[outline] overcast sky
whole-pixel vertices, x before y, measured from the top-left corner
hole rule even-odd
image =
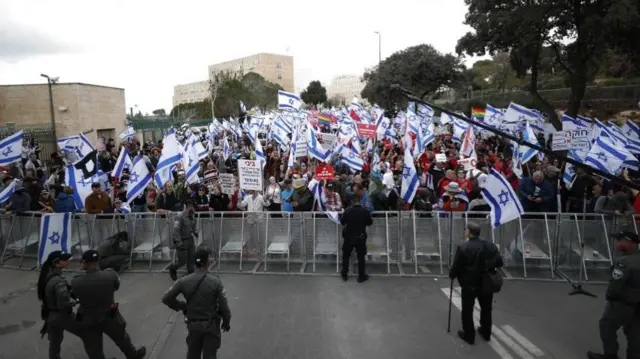
[[[295,88],[305,87],[313,79],[328,83],[334,76],[346,74],[362,75],[364,69],[378,62],[378,38],[374,31],[382,32],[382,54],[383,58],[401,49],[423,43],[431,44],[440,52],[453,52],[458,38],[469,30],[463,23],[466,10],[463,0],[405,0],[385,1],[327,0],[318,2],[285,0],[212,1],[208,0],[153,1],[148,0],[0,0],[0,84],[38,83],[43,81],[41,73],[60,77],[60,82],[80,82],[125,88],[127,108],[138,105],[141,111],[150,112],[158,108],[171,109],[174,85],[207,79],[207,65],[262,52],[294,55]]]

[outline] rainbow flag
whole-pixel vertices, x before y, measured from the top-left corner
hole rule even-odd
[[[471,116],[472,118],[476,118],[481,120],[484,119],[485,111],[485,109],[478,107],[473,107],[471,112]]]
[[[332,115],[322,114],[318,114],[316,117],[318,121],[319,124],[329,125],[338,123],[337,122],[336,119]]]

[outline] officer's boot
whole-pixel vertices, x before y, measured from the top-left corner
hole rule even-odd
[[[146,353],[146,347],[142,346],[143,347],[138,348],[135,353],[131,358],[127,358],[130,359],[142,359],[145,357]]]
[[[611,355],[595,353],[590,351],[588,351],[587,354],[588,359],[618,359],[620,358],[616,355]]]
[[[169,272],[170,278],[174,281],[178,280],[177,279],[177,271],[174,265],[172,264],[169,268]]]

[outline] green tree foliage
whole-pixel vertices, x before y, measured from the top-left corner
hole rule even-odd
[[[311,81],[305,90],[301,92],[300,96],[303,102],[307,104],[311,104],[315,106],[327,102],[327,93],[326,88],[322,85],[320,81]]]
[[[363,76],[366,85],[360,95],[371,103],[376,103],[386,108],[391,108],[397,99],[393,98],[390,89],[391,85],[398,84],[422,97],[436,92],[444,86],[455,87],[463,78],[464,66],[459,58],[450,54],[442,54],[430,45],[424,44],[404,49],[391,55],[374,68],[365,72]]]
[[[456,52],[474,55],[508,53],[511,66],[520,78],[529,78],[528,90],[537,106],[548,115],[555,127],[559,129],[560,123],[553,108],[538,92],[541,76],[550,72],[554,74],[563,73],[571,90],[567,112],[570,116],[578,113],[587,85],[599,72],[603,57],[607,55],[609,49],[614,49],[616,53],[631,53],[631,62],[638,57],[640,40],[636,34],[640,33],[640,3],[636,0],[619,0],[615,1],[601,0],[584,1],[578,0],[529,0],[516,2],[508,0],[464,0],[469,7],[465,23],[474,29],[459,40]]]
[[[221,72],[215,75],[214,79],[211,83],[211,90],[214,100],[214,113],[217,118],[223,118],[236,117],[240,115],[239,101],[242,101],[248,109],[258,106],[263,112],[277,107],[277,92],[282,89],[279,85],[265,80],[262,76],[252,72],[245,74],[234,72]],[[195,119],[201,119],[212,118],[211,98],[199,102],[182,104],[177,106],[172,109],[170,116],[185,119],[191,117]]]

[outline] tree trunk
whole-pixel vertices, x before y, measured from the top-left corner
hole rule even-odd
[[[557,115],[553,106],[541,96],[538,92],[537,84],[538,72],[538,57],[535,57],[531,69],[531,75],[530,86],[529,91],[533,98],[535,104],[547,115],[549,122],[553,125],[556,130],[562,130],[562,125]]]
[[[581,103],[583,99],[586,92],[587,77],[586,74],[586,68],[585,64],[580,64],[573,72],[570,77],[571,92],[568,104],[566,113],[567,115],[575,118],[579,113],[581,107]]]

